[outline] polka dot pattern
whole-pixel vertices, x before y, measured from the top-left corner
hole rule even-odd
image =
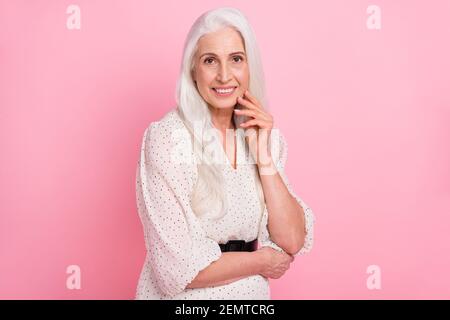
[[[218,244],[234,239],[242,239],[250,241],[258,237],[260,246],[271,246],[278,250],[283,250],[270,240],[267,228],[267,209],[261,212],[255,181],[258,174],[256,165],[243,162],[242,156],[245,152],[245,141],[237,137],[237,169],[233,169],[228,159],[223,166],[226,195],[229,201],[229,209],[226,215],[218,220],[197,217],[191,208],[189,196],[194,186],[198,176],[196,163],[173,161],[173,150],[183,145],[183,155],[193,155],[192,143],[179,143],[184,136],[172,133],[187,131],[176,110],[170,110],[160,121],[152,122],[144,133],[136,174],[136,197],[139,216],[142,222],[147,253],[136,290],[136,299],[270,299],[270,291],[268,279],[260,275],[251,276],[223,286],[190,289],[186,287],[202,269],[220,258],[222,253]],[[313,212],[287,185],[289,190],[305,210],[307,236],[304,248],[297,254],[303,254],[312,249]],[[281,134],[280,159],[276,164],[284,181],[288,183],[284,170],[284,166],[287,156],[287,145]]]

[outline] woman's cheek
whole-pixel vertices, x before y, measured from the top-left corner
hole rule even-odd
[[[237,77],[242,86],[248,86],[249,78],[249,76],[248,69],[246,68],[239,70],[237,74]]]

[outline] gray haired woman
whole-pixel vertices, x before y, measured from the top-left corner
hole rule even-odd
[[[259,52],[254,34],[245,16],[238,9],[226,7],[206,12],[195,21],[186,39],[176,97],[177,107],[171,110],[158,121],[152,122],[144,132],[136,177],[137,204],[144,231],[147,253],[137,288],[136,299],[271,299],[268,278],[279,278],[286,272],[295,256],[309,252],[313,243],[314,214],[307,204],[292,190],[284,170],[287,158],[287,143],[280,130],[274,128],[265,95],[264,76]]]

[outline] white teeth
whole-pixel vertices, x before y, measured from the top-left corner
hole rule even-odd
[[[216,88],[213,90],[215,90],[219,93],[225,93],[223,94],[230,93],[233,91],[234,91],[235,88],[227,89],[220,89]]]

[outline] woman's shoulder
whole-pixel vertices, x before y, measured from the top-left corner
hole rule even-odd
[[[160,119],[150,122],[146,129],[144,133],[144,138],[146,141],[159,144],[162,143],[168,144],[169,143],[176,143],[181,137],[185,139],[189,137],[189,132],[180,117],[176,108],[174,108],[165,113]]]
[[[144,133],[144,148],[153,156],[162,159],[174,161],[186,164],[186,157],[192,153],[192,145],[189,132],[178,114],[177,109],[171,109],[159,119],[150,123]]]
[[[147,131],[151,131],[155,133],[169,134],[170,135],[173,131],[178,130],[187,130],[185,127],[183,122],[180,117],[176,108],[173,108],[164,114],[160,119],[150,122],[146,130]]]
[[[168,183],[176,194],[183,194],[192,189],[197,178],[197,164],[188,157],[192,154],[192,149],[190,139],[186,136],[185,132],[190,133],[176,113],[176,110],[170,110],[159,119],[150,123],[146,129],[143,137],[140,160],[140,168],[149,174],[149,179],[158,179],[153,181],[156,185],[162,182],[158,178],[161,177]]]

